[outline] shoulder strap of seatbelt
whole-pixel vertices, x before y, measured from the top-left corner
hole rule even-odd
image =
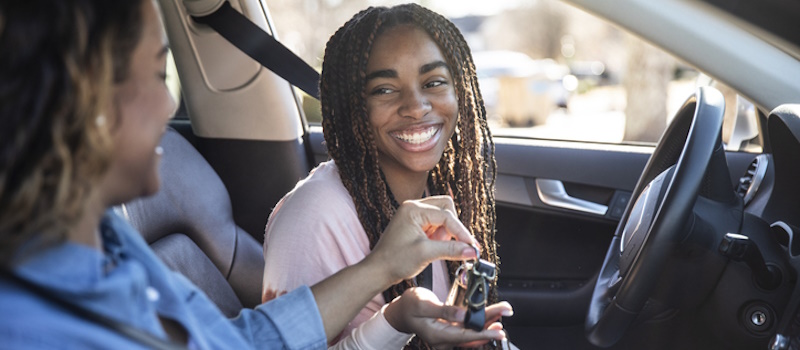
[[[432,290],[433,288],[433,263],[430,263],[416,278],[418,287],[423,287]]]
[[[268,69],[313,97],[319,99],[319,73],[282,44],[251,21],[245,16],[237,11],[226,1],[216,11],[204,16],[193,16],[193,19],[199,23],[208,25],[236,47]]]

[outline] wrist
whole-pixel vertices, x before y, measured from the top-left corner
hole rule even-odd
[[[403,333],[409,334],[414,332],[409,330],[402,317],[402,310],[398,309],[401,307],[397,298],[391,302],[383,306],[380,311],[383,315],[389,325],[397,331]]]
[[[353,266],[359,270],[359,275],[369,282],[370,287],[376,290],[376,294],[382,292],[392,285],[397,283],[402,279],[394,280],[392,276],[392,272],[385,259],[377,258],[374,253],[371,253],[362,260]]]

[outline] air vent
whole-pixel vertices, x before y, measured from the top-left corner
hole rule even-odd
[[[746,206],[754,197],[766,173],[768,162],[768,157],[762,153],[756,157],[751,163],[743,176],[739,179],[739,184],[736,190],[737,193],[743,200]]]

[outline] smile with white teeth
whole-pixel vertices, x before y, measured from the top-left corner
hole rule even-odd
[[[436,134],[439,129],[439,126],[432,126],[425,129],[419,130],[412,132],[401,131],[392,133],[392,136],[404,142],[412,144],[420,144],[425,142],[429,140]]]

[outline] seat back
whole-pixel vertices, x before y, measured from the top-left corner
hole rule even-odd
[[[233,220],[230,198],[224,185],[216,173],[197,150],[174,129],[169,128],[160,142],[164,152],[160,165],[161,189],[154,196],[129,202],[122,207],[123,213],[168,267],[181,273],[203,290],[217,304],[224,314],[230,317],[236,316],[243,307],[252,308],[261,302],[261,286],[264,264],[262,247],[253,237],[239,227]]]

